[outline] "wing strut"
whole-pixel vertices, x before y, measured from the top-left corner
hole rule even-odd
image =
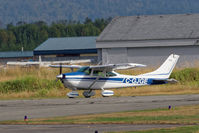
[[[100,77],[103,77],[100,75],[98,75],[94,81],[93,80],[93,84],[92,82],[91,85],[87,88],[91,91],[93,90],[91,89],[95,83],[99,80]],[[106,72],[105,68],[103,71],[104,75]]]
[[[98,76],[88,88],[90,91],[91,89],[91,87],[99,80],[100,76]]]

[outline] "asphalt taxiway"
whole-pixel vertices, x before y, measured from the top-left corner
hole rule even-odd
[[[77,115],[90,114],[101,113],[116,112],[132,110],[142,110],[168,107],[169,105],[173,107],[183,105],[190,105],[199,104],[199,95],[165,95],[161,96],[146,96],[124,97],[116,97],[96,98],[92,98],[88,99],[84,98],[68,99],[69,98],[63,99],[52,99],[30,100],[4,100],[0,101],[0,121],[9,120],[23,120],[24,116],[27,115],[29,119],[34,118],[41,118],[61,116],[66,116]],[[4,126],[6,125],[1,125]]]
[[[29,118],[43,118],[47,117],[66,116],[77,115],[90,114],[101,113],[116,112],[132,110],[143,110],[148,109],[168,107],[170,105],[173,107],[181,105],[186,105],[199,104],[199,95],[166,95],[162,96],[146,96],[124,97],[116,97],[94,98],[89,99],[85,98],[67,99],[69,98],[63,99],[52,99],[30,100],[4,100],[0,101],[0,121],[7,120],[22,120],[26,114]]]

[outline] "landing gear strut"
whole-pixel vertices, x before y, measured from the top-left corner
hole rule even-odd
[[[89,90],[87,90],[83,92],[84,97],[86,98],[90,98],[90,97],[95,95],[95,91]]]

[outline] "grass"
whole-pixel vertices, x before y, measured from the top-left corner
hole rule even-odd
[[[199,105],[193,105],[191,106],[182,106],[170,109],[169,111],[167,108],[159,109],[148,110],[138,111],[130,111],[115,113],[94,114],[87,115],[71,116],[67,116],[52,118],[32,119],[31,119],[27,122],[22,121],[24,120],[18,121],[4,121],[0,122],[0,124],[52,124],[172,124],[187,125],[191,125],[195,124],[199,125]]]
[[[65,88],[60,82],[56,82],[56,76],[59,72],[59,69],[47,68],[27,68],[11,67],[13,68],[3,69],[0,72],[1,77],[0,78],[0,99],[6,99],[37,98],[44,98],[61,97],[65,97],[66,93],[71,90]],[[199,94],[199,68],[188,68],[184,69],[180,69],[176,70],[172,73],[171,78],[177,79],[181,83],[170,85],[162,85],[148,86],[133,88],[135,87],[118,89],[114,89],[115,96],[131,96],[150,95],[183,94]],[[131,75],[135,75],[147,72],[154,70],[150,68],[148,69],[139,69],[118,71],[121,73]],[[101,97],[100,90],[96,92],[96,97]],[[69,70],[63,68],[64,72],[69,72]],[[80,97],[84,97],[81,95],[82,91],[80,91]]]
[[[0,99],[11,99],[32,98],[37,98],[58,97],[64,97],[69,90],[66,90],[60,81],[56,82],[56,76],[59,72],[59,70],[57,69],[45,68],[41,68],[39,69],[34,67],[30,68],[10,67],[12,68],[2,69],[0,72],[1,75],[0,80]]]
[[[38,78],[34,76],[25,76],[25,77],[13,80],[1,82],[0,87],[0,97],[3,98],[7,96],[10,97],[22,97],[26,98],[27,96],[30,97],[40,97],[53,96],[52,94],[57,94],[55,96],[58,94],[54,93],[60,91],[61,93],[64,89],[65,90],[62,85],[60,81],[56,82],[55,80],[41,79]]]
[[[199,69],[197,68],[188,68],[178,71],[175,72],[171,74],[171,78],[174,78],[180,81],[181,81],[181,83],[191,82],[195,81],[199,81]]]

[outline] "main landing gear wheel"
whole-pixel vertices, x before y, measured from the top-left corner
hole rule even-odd
[[[103,88],[101,93],[103,97],[109,97],[114,95],[114,91],[110,90],[105,90]]]
[[[85,98],[90,98],[90,97],[95,95],[95,91],[87,90],[88,91],[84,91],[83,94]]]
[[[79,93],[77,91],[74,91],[67,93],[67,96],[70,98],[74,98],[79,96]]]

